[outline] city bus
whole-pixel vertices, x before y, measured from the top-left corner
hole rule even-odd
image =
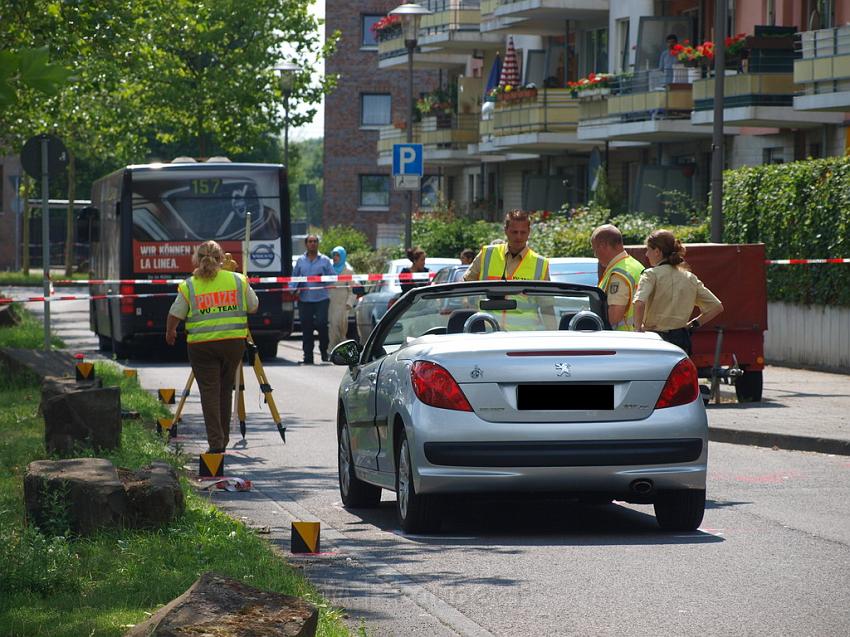
[[[167,312],[173,299],[171,295],[135,298],[124,295],[170,292],[177,294],[176,282],[192,274],[191,255],[196,245],[212,238],[235,257],[241,272],[243,256],[248,256],[248,276],[291,276],[292,267],[291,225],[286,168],[277,164],[236,163],[220,157],[201,162],[185,157],[170,162],[127,166],[93,182],[91,205],[78,220],[78,239],[91,241],[90,277],[95,280],[121,281],[120,283],[90,284],[90,294],[121,294],[122,298],[91,300],[90,305],[90,327],[97,336],[101,350],[111,350],[121,359],[164,339]],[[259,312],[249,316],[249,327],[262,359],[274,358],[279,341],[292,331],[294,296],[281,283],[253,284],[260,300]],[[248,211],[252,216],[248,255],[242,255]],[[176,283],[158,284],[132,283],[141,279],[174,279]]]

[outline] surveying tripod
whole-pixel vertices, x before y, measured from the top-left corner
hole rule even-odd
[[[238,414],[241,436],[244,441],[246,433],[246,415],[244,393],[244,363],[250,365],[253,369],[265,402],[268,406],[271,415],[284,444],[286,440],[284,427],[272,394],[272,389],[261,362],[257,347],[254,342],[250,331],[248,331],[246,350],[243,363],[239,365],[234,381],[235,396],[233,413]],[[181,396],[172,421],[175,427],[179,420],[185,403],[195,379],[194,371],[191,371]],[[250,225],[251,215],[249,211],[246,215],[246,231],[243,252],[242,274],[247,277],[247,257],[250,247]],[[238,269],[238,265],[232,258],[231,253],[225,253],[225,261],[222,268],[233,272]]]

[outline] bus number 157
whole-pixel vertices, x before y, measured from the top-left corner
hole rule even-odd
[[[220,187],[222,180],[220,179],[193,179],[191,182],[191,187],[193,195],[204,195],[215,194]]]

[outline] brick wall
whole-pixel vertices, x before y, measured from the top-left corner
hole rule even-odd
[[[399,0],[368,0],[357,2],[344,2],[340,0],[326,0],[327,33],[342,32],[335,54],[327,61],[326,72],[339,74],[338,87],[325,100],[323,225],[351,225],[365,232],[374,245],[378,223],[403,223],[407,207],[407,194],[391,192],[389,211],[359,211],[359,174],[390,174],[390,167],[377,167],[377,131],[360,129],[360,93],[390,93],[392,97],[392,121],[407,121],[407,67],[379,70],[377,50],[362,49],[361,18],[362,14],[383,15],[400,4]],[[414,93],[432,90],[438,83],[436,71],[416,71],[414,78]]]

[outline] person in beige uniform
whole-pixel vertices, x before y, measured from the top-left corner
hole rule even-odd
[[[356,302],[356,297],[353,291],[353,285],[351,281],[339,281],[328,288],[329,300],[328,316],[329,320],[329,336],[328,351],[332,350],[338,344],[346,339],[348,328],[348,320],[350,311]],[[347,262],[347,252],[343,246],[336,246],[332,251],[331,256],[335,273],[339,275],[354,275],[353,267]]]
[[[634,318],[637,331],[655,331],[666,341],[677,345],[690,355],[691,351],[690,331],[711,320],[723,311],[722,303],[689,269],[685,261],[685,248],[669,230],[655,230],[646,238],[646,255],[651,267],[645,270],[641,276],[634,298]],[[701,313],[691,320],[694,307],[698,307]]]
[[[231,396],[235,375],[245,350],[248,332],[247,314],[257,312],[259,303],[256,295],[242,274],[222,268],[225,253],[216,241],[208,241],[197,246],[191,259],[195,268],[193,275],[178,286],[178,293],[168,313],[165,339],[170,346],[175,344],[180,321],[186,321],[188,356],[198,385],[209,447],[207,453],[223,453],[228,445],[232,405]]]

